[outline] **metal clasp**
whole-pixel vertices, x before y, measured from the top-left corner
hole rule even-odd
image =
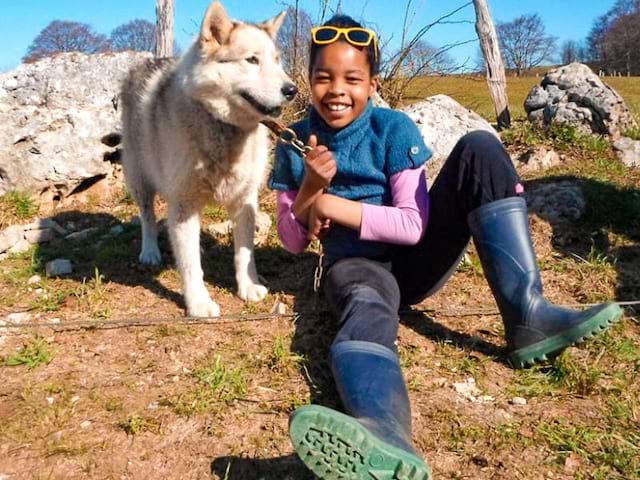
[[[283,143],[290,145],[298,151],[301,155],[306,156],[307,153],[313,150],[313,148],[309,146],[304,144],[298,137],[296,133],[293,129],[289,128],[285,128],[278,136],[278,140]]]

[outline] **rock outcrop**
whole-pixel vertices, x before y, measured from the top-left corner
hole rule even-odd
[[[0,131],[0,195],[12,189],[19,189],[50,196],[65,197],[81,185],[109,176],[113,171],[109,149],[100,142],[105,134],[119,130],[119,118],[116,101],[121,81],[131,66],[149,55],[124,51],[124,53],[88,55],[77,53],[66,53],[43,59],[35,63],[22,65],[17,69],[0,76],[0,123],[3,127]]]
[[[562,124],[571,124],[584,133],[606,134],[618,139],[626,131],[637,126],[634,118],[621,96],[611,87],[603,82],[588,66],[578,63],[573,63],[548,72],[544,77],[540,86],[533,87],[525,101],[524,106],[530,121],[547,126],[553,123]]]

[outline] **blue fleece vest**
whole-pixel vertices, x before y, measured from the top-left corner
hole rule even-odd
[[[337,173],[327,191],[332,194],[351,200],[377,205],[391,205],[390,177],[403,170],[416,168],[424,164],[431,156],[431,152],[426,146],[416,126],[408,116],[401,112],[389,109],[374,107],[370,101],[363,113],[344,129],[336,130],[327,125],[313,107],[309,116],[291,126],[301,140],[307,142],[312,133],[318,136],[318,144],[325,145],[333,152],[337,165]],[[334,224],[323,240],[325,263],[329,265],[342,258],[351,257],[363,257],[388,261],[391,248],[390,244],[360,240],[359,232]],[[295,149],[287,145],[277,144],[275,164],[269,180],[270,188],[283,191],[299,190],[305,174],[304,159]]]

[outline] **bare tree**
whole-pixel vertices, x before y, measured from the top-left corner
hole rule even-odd
[[[23,58],[23,62],[32,62],[44,57],[50,56],[62,52],[81,52],[90,54],[110,50],[110,45],[108,39],[104,35],[94,32],[90,26],[84,23],[56,20],[50,23],[41,31],[28,48],[26,55]]]
[[[174,43],[174,0],[156,0],[156,44],[155,55],[157,58],[166,57],[171,57],[174,53],[173,49]]]
[[[560,46],[561,61],[563,64],[567,64],[575,62],[580,60],[579,56],[580,52],[579,53],[580,48],[578,42],[574,40],[567,40]]]
[[[640,53],[638,49],[638,38],[640,30],[638,26],[640,21],[640,0],[618,0],[610,10],[595,20],[587,40],[589,59],[595,68],[611,73],[621,72],[630,75],[636,75],[640,73]]]
[[[474,0],[474,4],[476,12],[476,31],[480,40],[480,46],[483,53],[485,67],[488,87],[493,101],[499,129],[508,128],[511,121],[507,91],[507,86],[503,61],[499,46],[498,38],[489,9],[488,5],[486,0]]]
[[[301,74],[306,76],[308,69],[308,57],[307,53],[311,36],[312,21],[308,12],[298,6],[298,1],[294,6],[287,6],[287,15],[278,33],[277,39],[277,43],[282,55],[283,66],[287,72],[294,78]]]
[[[156,40],[156,26],[152,23],[146,20],[140,19],[136,19],[117,27],[111,32],[110,40],[113,50],[118,51],[122,51],[126,50],[154,52]]]
[[[537,14],[519,16],[511,22],[497,24],[497,30],[504,59],[508,67],[514,70],[517,76],[530,69],[540,65],[545,61],[551,59],[556,49],[556,38],[547,34],[541,17]]]
[[[438,47],[433,47],[424,41],[425,35],[433,28],[438,25],[448,23],[471,23],[466,20],[452,20],[454,16],[473,3],[467,2],[449,13],[428,24],[423,26],[413,35],[409,34],[411,24],[414,18],[413,0],[407,0],[405,6],[401,42],[400,47],[389,55],[384,55],[381,63],[380,86],[384,99],[394,108],[399,105],[409,88],[419,76],[437,73],[448,73],[457,69],[447,52],[457,46],[476,41],[476,39],[456,42]],[[415,61],[421,53],[425,55],[417,62]],[[386,46],[385,42],[381,41],[383,53]]]

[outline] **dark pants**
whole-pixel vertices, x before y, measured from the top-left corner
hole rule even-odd
[[[455,271],[470,239],[467,215],[473,210],[487,203],[517,195],[516,190],[519,179],[508,154],[500,142],[488,132],[476,131],[463,136],[449,156],[429,192],[430,209],[427,229],[420,243],[412,247],[399,246],[393,262],[383,263],[361,258],[342,259],[330,267],[325,278],[324,289],[325,297],[340,322],[340,329],[333,343],[351,340],[359,340],[377,343],[394,350],[398,327],[398,311],[400,304],[415,304],[436,292]]]

